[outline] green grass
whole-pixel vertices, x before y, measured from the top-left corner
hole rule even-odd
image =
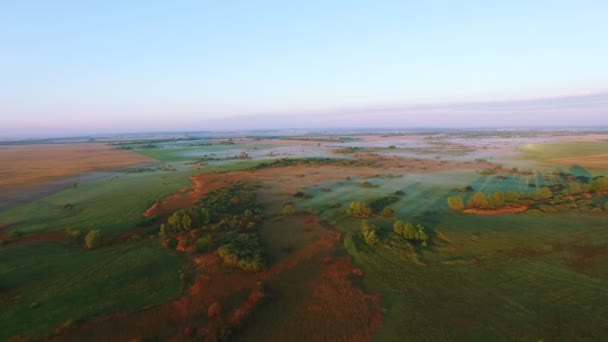
[[[180,285],[178,274],[182,261],[176,254],[171,254],[154,242],[143,241],[138,243],[91,250],[45,243],[16,246],[7,246],[0,249],[0,322],[0,340],[6,340],[12,336],[28,332],[46,335],[63,322],[72,319],[76,320],[123,310],[131,310],[165,302],[177,295]]]
[[[480,176],[473,173],[447,173],[428,175],[408,175],[398,178],[367,179],[379,188],[362,188],[360,178],[303,190],[314,195],[313,199],[295,201],[296,207],[310,207],[321,211],[325,220],[337,222],[337,229],[345,232],[344,247],[366,274],[365,281],[370,291],[381,294],[383,305],[387,310],[383,327],[377,336],[378,341],[400,340],[405,336],[412,340],[474,340],[478,341],[539,340],[600,340],[606,333],[604,327],[608,325],[608,308],[600,304],[600,298],[608,298],[605,290],[608,285],[608,264],[605,252],[590,261],[589,265],[580,268],[569,264],[569,260],[577,259],[590,246],[605,248],[608,243],[608,232],[605,228],[607,213],[581,215],[574,213],[554,214],[536,217],[524,214],[492,216],[481,216],[451,213],[447,205],[446,196],[461,194],[455,189],[470,184],[478,191],[537,190],[526,186],[531,180],[544,185],[544,175],[536,173],[528,177],[512,176],[502,179],[492,176]],[[380,228],[378,235],[383,243],[372,247],[364,243],[360,231],[360,220],[346,217],[345,211],[351,200],[369,201],[392,193],[398,189],[407,193],[393,205],[396,218],[376,218],[369,220]],[[432,237],[438,231],[447,235],[451,244],[433,238],[428,249],[414,245],[415,261],[405,242],[394,244],[388,243],[393,223],[397,218],[423,224]],[[340,209],[326,209],[333,202],[343,203]],[[329,187],[331,192],[320,190]]]
[[[537,144],[528,144],[523,147],[523,151],[530,153],[533,157],[541,159],[547,159],[567,157],[572,157],[608,153],[608,142],[594,141],[574,141],[572,142],[557,142]]]
[[[0,213],[0,224],[23,221],[23,223],[14,226],[9,229],[27,233],[55,231],[70,228],[76,228],[84,231],[98,229],[105,235],[112,233],[124,232],[133,229],[142,219],[142,215],[156,200],[164,198],[183,188],[188,188],[192,186],[188,177],[195,174],[217,172],[228,172],[252,167],[263,161],[246,161],[217,166],[210,166],[197,170],[178,171],[174,172],[159,171],[150,173],[125,173],[117,176],[79,185],[76,189],[67,189],[37,201],[25,205],[10,209]],[[70,210],[62,208],[67,203],[73,204],[76,209]]]
[[[364,244],[357,236],[356,224],[347,224],[341,227],[348,233],[344,243],[348,252],[366,272],[365,281],[372,291],[380,293],[387,312],[383,328],[377,336],[378,341],[391,341],[407,335],[412,340],[493,340],[575,340],[579,339],[598,340],[605,335],[608,311],[599,298],[606,298],[605,288],[608,284],[608,264],[599,264],[593,268],[580,270],[567,266],[565,260],[572,255],[566,251],[519,258],[508,256],[507,252],[520,248],[549,250],[560,243],[583,247],[590,245],[605,245],[608,240],[608,232],[601,228],[606,217],[583,218],[574,216],[534,218],[521,215],[494,217],[480,217],[446,214],[437,218],[438,222],[431,227],[445,233],[452,241],[454,250],[440,247],[437,241],[427,249],[416,247],[419,259],[427,266],[416,265],[405,250],[384,245],[371,247]],[[577,233],[588,234],[586,239],[577,238]]]
[[[227,155],[233,156],[237,155],[242,151],[251,151],[255,149],[263,149],[277,147],[270,145],[256,145],[252,146],[248,145],[227,145],[217,144],[219,145],[201,146],[162,145],[157,148],[145,149],[133,149],[132,151],[139,154],[165,162],[177,162],[192,161],[207,154],[216,153],[229,154]]]

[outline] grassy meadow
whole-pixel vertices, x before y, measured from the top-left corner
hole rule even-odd
[[[566,189],[574,183],[607,174],[602,170],[576,165],[554,165],[546,160],[608,153],[608,143],[601,141],[556,141],[513,145],[506,155],[513,159],[493,163],[493,170],[473,168],[480,141],[459,137],[457,144],[442,143],[428,156],[417,150],[415,158],[397,154],[403,149],[419,148],[408,140],[393,142],[397,148],[373,147],[385,141],[331,140],[304,148],[288,138],[285,146],[245,143],[193,141],[136,142],[117,146],[159,161],[156,165],[115,172],[110,176],[85,182],[24,204],[0,212],[0,341],[25,333],[43,340],[61,325],[77,333],[76,325],[119,312],[134,312],[185,297],[197,274],[203,277],[202,299],[207,288],[223,295],[229,304],[252,301],[243,288],[224,294],[223,287],[212,285],[215,274],[222,279],[241,279],[254,284],[264,278],[267,294],[261,304],[251,308],[250,322],[237,328],[228,340],[280,340],[291,333],[337,340],[358,329],[356,324],[342,324],[333,331],[331,320],[345,319],[336,311],[314,313],[316,295],[332,287],[316,288],[318,282],[327,282],[342,290],[345,284],[328,282],[327,265],[340,258],[352,257],[353,273],[346,276],[347,284],[369,296],[379,296],[382,324],[373,335],[376,341],[424,341],[453,340],[482,341],[593,341],[608,336],[608,275],[608,194],[577,195],[575,209],[495,215],[480,215],[451,211],[447,199],[459,195],[466,204],[476,192],[534,193],[547,186],[563,185]],[[258,212],[235,212],[216,223],[218,229],[206,231],[199,251],[180,249],[159,238],[160,223],[170,224],[167,217],[144,218],[142,214],[158,201],[193,186],[190,177],[210,176],[198,191],[207,196],[206,184],[221,184],[225,190],[246,174],[262,210]],[[255,275],[223,265],[219,269],[203,268],[205,260],[212,260],[230,228],[247,234],[232,234],[235,246],[241,246],[245,235],[258,234],[266,269]],[[439,165],[442,145],[465,151],[450,170],[411,169],[393,172],[395,159],[408,166],[431,161]],[[354,200],[379,207],[365,219],[375,228],[376,239],[370,243],[362,231],[362,219],[346,212]],[[429,236],[427,246],[393,232],[396,219],[422,225]],[[86,243],[69,243],[67,229],[82,231],[100,230],[102,243],[98,248],[86,249]],[[301,159],[307,163],[271,162],[266,150],[285,152],[289,158],[333,157],[342,162]],[[338,236],[337,246],[308,251],[330,233]],[[237,192],[227,197],[217,207],[243,204]],[[213,320],[206,307],[189,321]],[[204,210],[199,203],[192,218],[200,224]],[[193,340],[206,336],[202,330],[185,338]],[[312,324],[324,331],[309,335]],[[340,149],[361,146],[346,155]],[[233,318],[224,312],[223,325]],[[250,154],[245,158],[234,158],[242,152]],[[285,317],[279,325],[275,324],[276,317]],[[320,168],[331,170],[325,177]]]

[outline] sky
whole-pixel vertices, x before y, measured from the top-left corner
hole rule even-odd
[[[608,1],[541,1],[336,1],[201,1],[27,1],[0,1],[0,137],[54,136],[110,132],[265,128],[288,128],[478,126],[572,125],[583,126],[608,125]]]

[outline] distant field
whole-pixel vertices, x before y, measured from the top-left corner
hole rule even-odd
[[[103,144],[90,143],[86,144],[64,144],[42,145],[21,145],[0,147],[0,186],[4,187],[13,186],[23,186],[39,184],[56,179],[66,177],[72,174],[118,169],[152,162],[152,159],[127,151],[118,150],[113,147]]]
[[[451,139],[449,135],[438,141],[422,138],[366,136],[356,139],[259,140],[255,139],[117,142],[112,146],[97,145],[82,154],[117,153],[118,159],[151,161],[155,164],[109,173],[0,212],[0,341],[23,333],[42,340],[62,325],[56,340],[235,340],[239,341],[332,340],[353,341],[442,340],[505,341],[599,340],[608,335],[608,309],[603,304],[608,298],[608,196],[599,188],[608,143],[597,141],[564,141],[538,144],[539,138]],[[494,215],[477,215],[449,207],[447,197],[458,196],[465,204],[479,191],[494,199],[514,191],[519,200],[494,207],[468,207]],[[65,229],[101,230],[101,246],[88,250],[83,241],[71,242]],[[422,243],[393,231],[396,219],[423,225],[429,237]],[[369,206],[365,217],[348,211],[353,200]],[[253,256],[261,260],[255,270],[244,268]],[[472,152],[452,157],[449,152],[454,147]],[[373,226],[375,240],[369,240],[363,225]],[[504,214],[518,204],[522,213]],[[545,186],[550,196],[538,199]],[[44,164],[39,173],[56,165]],[[169,219],[174,212],[184,217]]]
[[[590,155],[603,154],[608,153],[608,142],[600,141],[568,141],[566,142],[556,142],[537,144],[529,144],[524,146],[523,150],[541,159],[547,159],[571,157],[578,157]]]

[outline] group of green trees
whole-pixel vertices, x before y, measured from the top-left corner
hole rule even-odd
[[[361,231],[364,238],[364,241],[368,244],[373,245],[379,243],[379,240],[376,234],[378,227],[368,222],[368,220],[361,220]]]
[[[396,220],[393,225],[393,232],[400,237],[411,242],[420,242],[422,247],[427,247],[429,238],[423,226],[419,224],[415,225],[411,223],[399,220]],[[372,245],[378,244],[380,240],[377,234],[379,228],[368,221],[364,219],[361,223],[360,229],[364,240],[367,244]]]
[[[83,239],[83,234],[79,229],[73,228],[69,228],[65,230],[65,232],[67,237],[70,244],[76,245],[80,244],[84,241],[85,245],[87,249],[93,249],[98,248],[101,244],[101,234],[100,230],[92,230],[87,233]]]
[[[399,236],[409,241],[420,241],[422,246],[426,248],[429,237],[425,230],[423,226],[419,224],[415,226],[411,223],[398,220],[393,225],[393,231]]]
[[[357,218],[368,218],[372,216],[373,214],[373,209],[364,203],[359,201],[352,201],[349,208],[347,211],[348,216],[354,217]]]
[[[261,247],[259,241],[258,235],[254,233],[245,233],[231,232],[222,240],[222,245],[218,248],[217,253],[223,261],[226,266],[240,268],[246,271],[251,271],[256,272],[262,270],[264,266]]]
[[[600,176],[594,178],[583,184],[576,182],[572,182],[566,186],[563,184],[557,184],[541,187],[538,191],[527,193],[512,191],[505,193],[501,191],[497,191],[490,194],[486,194],[482,192],[475,193],[469,200],[466,207],[462,196],[454,196],[448,197],[447,201],[450,208],[455,211],[461,211],[467,208],[492,209],[496,209],[507,206],[528,205],[540,206],[548,204],[553,205],[563,205],[570,201],[575,201],[579,204],[586,206],[591,205],[591,201],[584,199],[581,195],[585,194],[590,195],[595,194],[599,194],[608,192],[608,177],[604,176]],[[601,207],[593,207],[596,211],[601,209]]]

